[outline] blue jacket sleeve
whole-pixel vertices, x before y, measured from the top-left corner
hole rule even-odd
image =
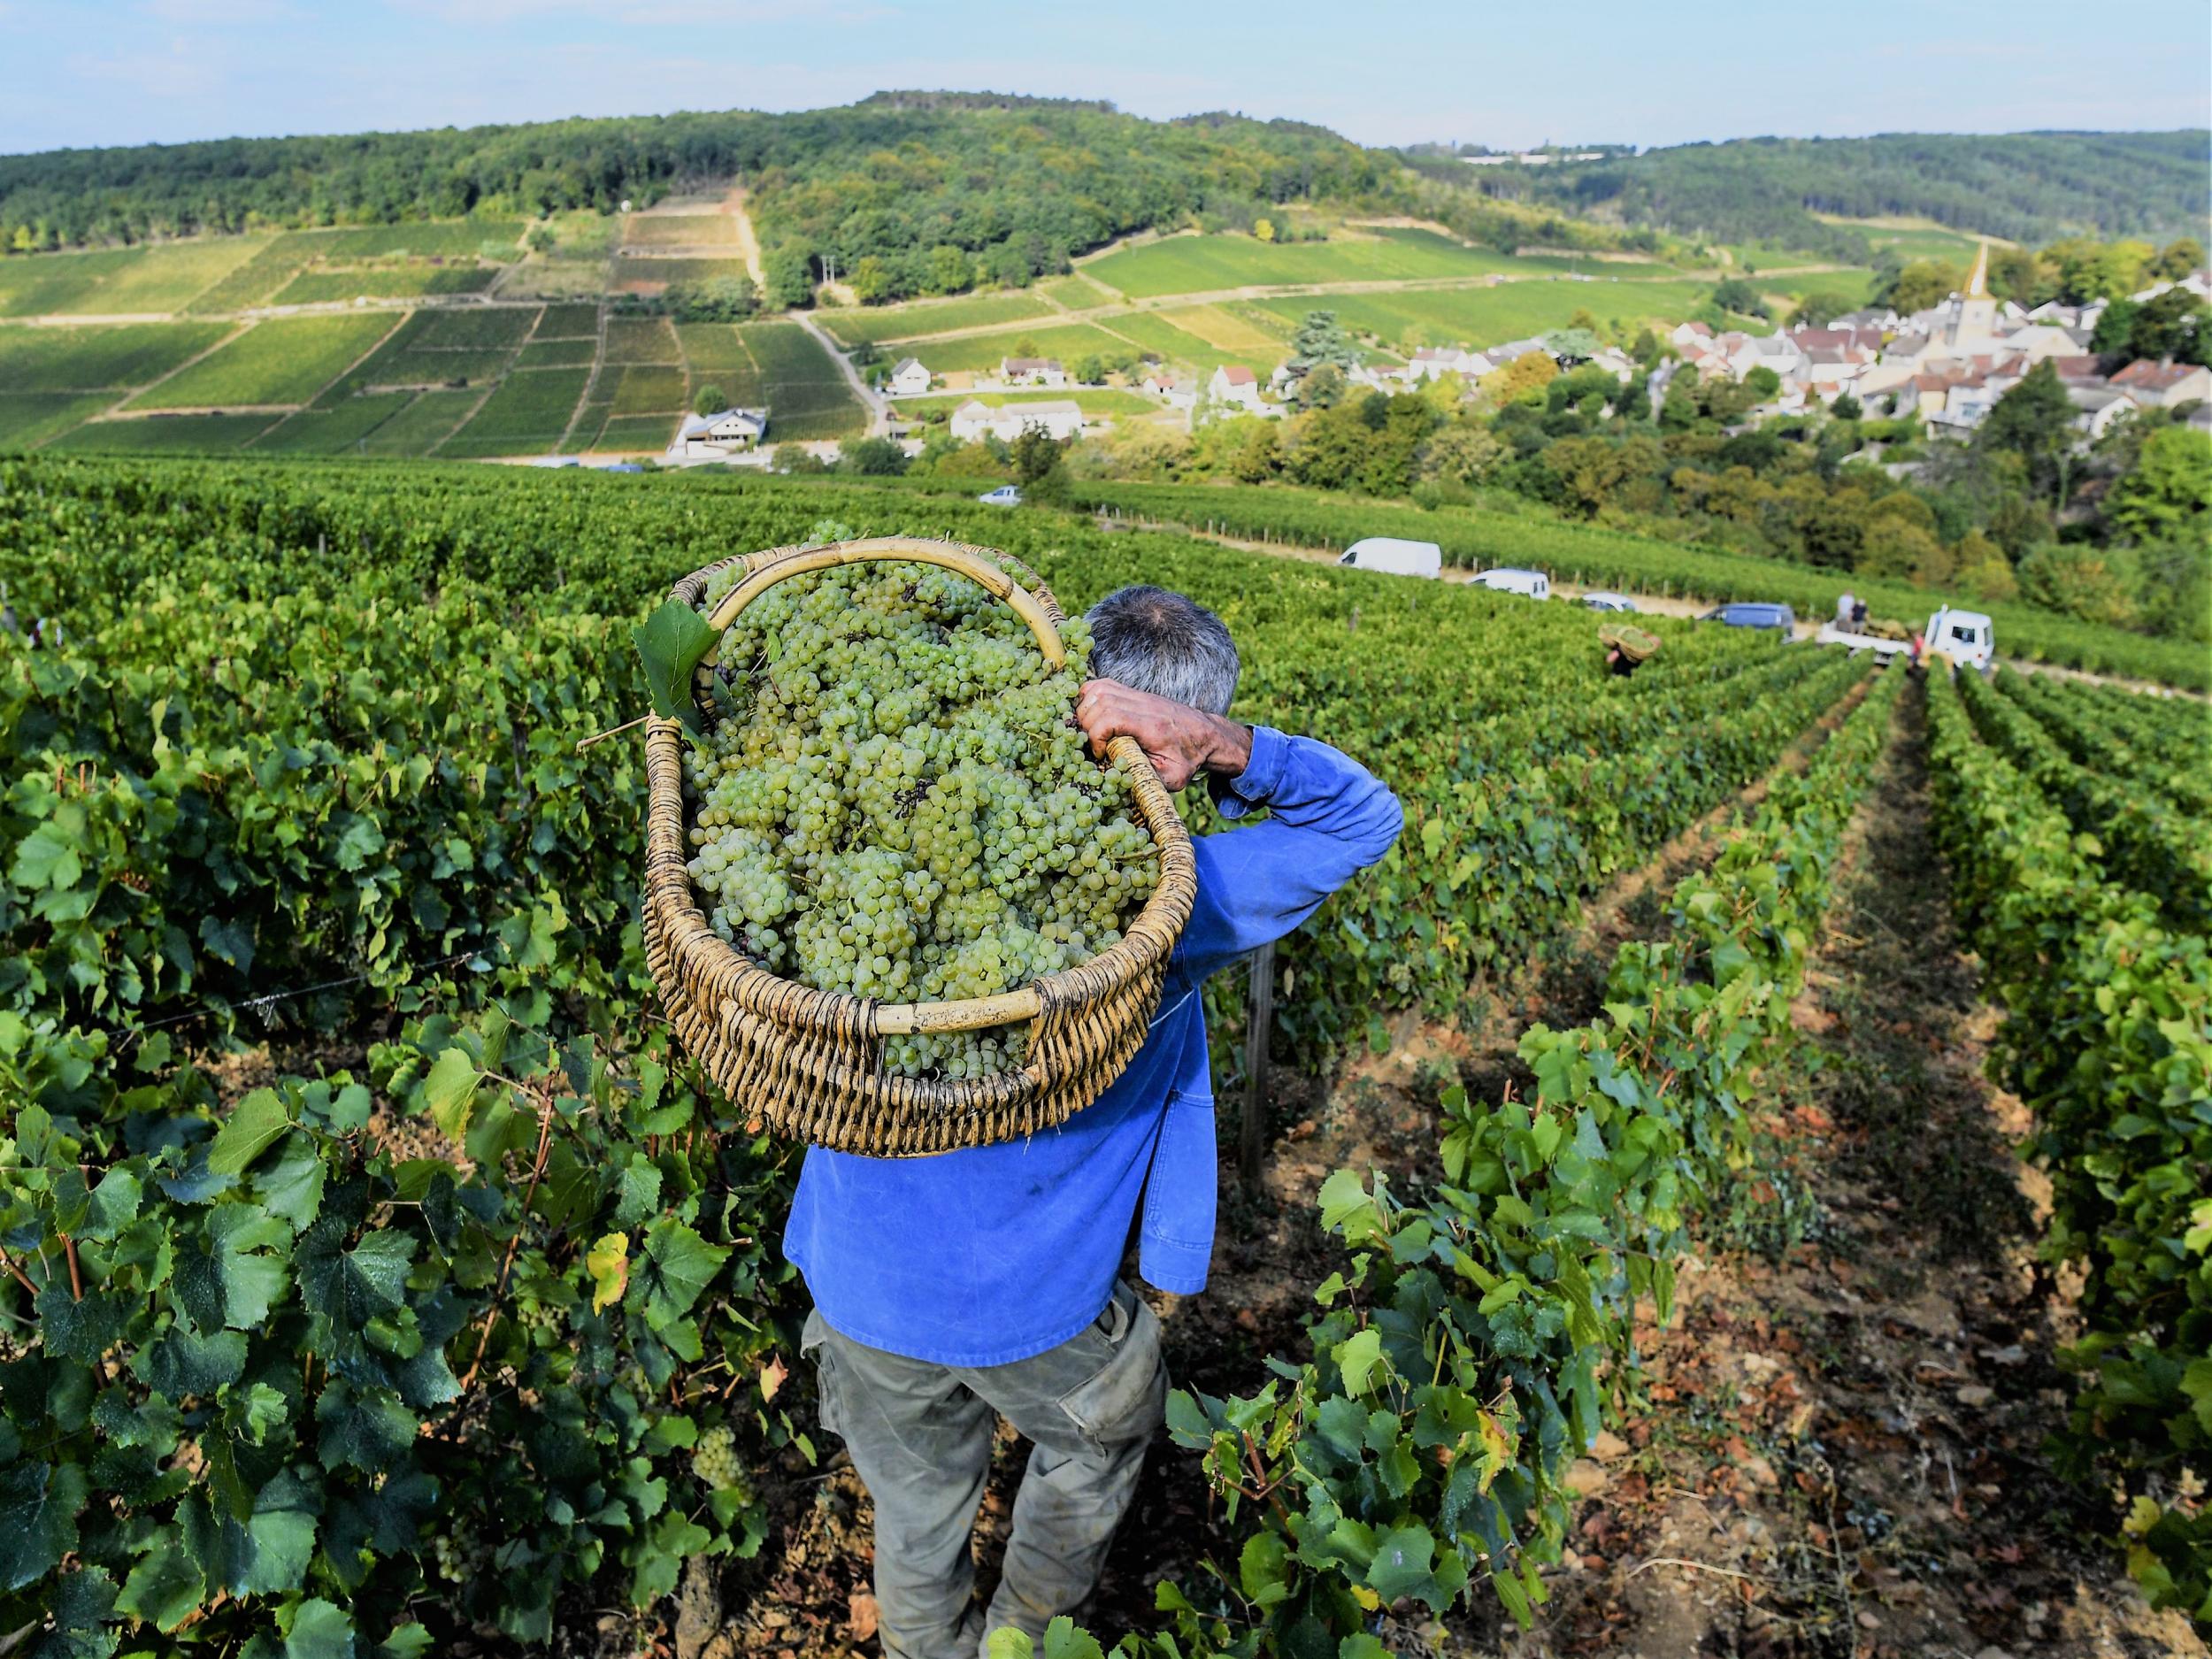
[[[1359,764],[1327,744],[1256,726],[1246,770],[1214,790],[1222,815],[1234,819],[1257,805],[1269,808],[1269,818],[1248,828],[1196,838],[1197,890],[1192,915],[1179,941],[1176,963],[1194,987],[1242,953],[1289,933],[1358,871],[1382,859],[1398,836],[1403,816],[1395,795]]]

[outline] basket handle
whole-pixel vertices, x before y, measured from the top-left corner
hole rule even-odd
[[[965,576],[1013,609],[1029,626],[1046,661],[1056,671],[1065,664],[1065,650],[1056,628],[1042,604],[1000,568],[959,544],[908,536],[881,536],[845,541],[799,551],[748,569],[747,576],[724,597],[706,620],[718,634],[725,631],[745,607],[778,582],[802,573],[862,563],[891,560],[933,565]]]
[[[718,634],[725,631],[746,606],[780,581],[802,573],[865,562],[895,561],[927,564],[965,576],[1013,609],[1029,626],[1047,663],[1056,670],[1065,664],[1065,649],[1053,620],[1041,603],[996,565],[955,543],[909,536],[881,536],[840,542],[780,556],[753,569],[720,602],[706,620]],[[873,1027],[880,1036],[964,1031],[1033,1021],[1042,1013],[1043,999],[1033,985],[981,998],[876,1005]],[[1147,756],[1133,738],[1122,734],[1109,742],[1109,757],[1160,787]]]

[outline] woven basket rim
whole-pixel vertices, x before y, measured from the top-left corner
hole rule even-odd
[[[659,906],[679,974],[726,987],[728,997],[780,1027],[880,1040],[879,1014],[886,1007],[943,1007],[944,1003],[892,1004],[872,998],[805,986],[748,956],[712,930],[685,869],[688,829],[680,764],[687,734],[680,721],[654,716],[646,722],[648,757],[674,763],[649,768],[647,904]],[[1167,791],[1133,742],[1118,739],[1135,756],[1129,767],[1136,811],[1160,856],[1160,879],[1117,943],[1079,964],[1031,980],[1040,1005],[1034,1016],[1000,1023],[1041,1025],[1061,1011],[1098,999],[1102,987],[1124,988],[1161,967],[1187,918],[1194,872],[1189,835]],[[1035,1046],[1024,1066],[969,1079],[879,1078],[933,1110],[986,1111],[1018,1106],[1045,1088],[1041,1056]],[[716,559],[673,584],[669,597],[695,607],[711,577],[736,564],[753,575],[801,554],[822,551],[824,544],[794,544]],[[934,543],[999,565],[1041,606],[1056,627],[1066,619],[1050,589],[1029,565],[997,549],[944,540]],[[810,1081],[834,1088],[854,1083],[844,1067],[812,1066]],[[672,855],[680,880],[651,881],[664,852]]]

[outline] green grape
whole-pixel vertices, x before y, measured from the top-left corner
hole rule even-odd
[[[746,608],[722,637],[710,701],[718,724],[686,757],[690,876],[713,930],[754,960],[816,987],[894,1002],[994,995],[1086,960],[1115,944],[1157,883],[1157,854],[1134,813],[1126,774],[1094,761],[1071,717],[1073,699],[1087,672],[1090,634],[1080,619],[1062,626],[1067,664],[1048,670],[1021,618],[964,577],[930,566],[886,562],[811,573],[779,584]],[[903,1037],[886,1043],[886,1065],[902,1075],[978,1078],[1022,1064],[1025,1033],[1008,1029]],[[710,579],[703,609],[710,610],[741,578],[733,570]]]

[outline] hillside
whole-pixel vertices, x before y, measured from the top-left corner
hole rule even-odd
[[[2200,129],[2158,133],[2024,133],[1996,135],[1890,134],[1844,139],[1765,138],[1677,146],[1573,166],[1463,166],[1467,187],[1490,196],[1724,242],[1763,242],[1863,260],[1867,244],[1856,229],[1825,223],[1816,214],[1852,219],[1910,217],[2029,243],[2076,234],[2163,241],[2205,232],[2208,134]],[[1422,171],[1449,176],[1450,159],[1430,157]]]
[[[577,208],[605,213],[689,186],[740,176],[752,182],[770,296],[783,305],[803,301],[811,286],[808,262],[829,257],[845,270],[869,255],[900,265],[954,249],[1001,281],[1062,268],[1069,256],[1133,231],[1295,199],[1355,198],[1376,192],[1397,164],[1316,127],[1213,114],[1153,123],[1098,104],[947,93],[882,93],[851,107],[777,115],[739,111],[385,134],[221,141],[0,157],[0,244],[19,251],[257,228],[388,223],[469,214],[531,216]],[[894,292],[948,291],[904,269]]]

